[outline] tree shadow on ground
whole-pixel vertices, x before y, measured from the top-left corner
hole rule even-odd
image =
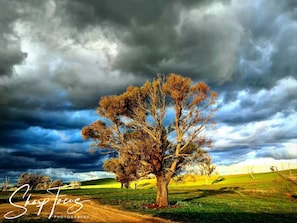
[[[157,214],[158,218],[159,217],[170,219],[174,221],[194,223],[212,223],[216,222],[225,223],[251,223],[249,222],[258,223],[272,223],[270,222],[279,223],[293,223],[297,222],[297,214],[283,214],[255,213],[236,212],[232,213],[221,212],[209,213],[205,212],[203,213],[197,212],[179,211],[172,213],[166,213],[162,212]]]
[[[184,193],[185,196],[187,196],[194,193],[195,195],[191,197],[180,200],[171,204],[173,208],[169,209],[162,210],[155,215],[155,216],[169,219],[175,221],[188,223],[212,223],[216,222],[225,223],[247,223],[251,222],[256,223],[260,222],[269,223],[290,223],[297,222],[297,213],[259,213],[245,212],[241,210],[232,209],[225,211],[219,210],[210,211],[201,209],[190,206],[197,202],[201,198],[223,194],[240,194],[239,190],[242,188],[238,187],[223,187],[219,189],[208,189],[206,190],[202,189]],[[181,195],[183,193],[175,193]],[[183,208],[183,203],[185,205]]]
[[[194,192],[200,192],[199,196],[184,199],[181,201],[187,202],[192,201],[192,200],[201,198],[211,196],[222,194],[232,194],[237,193],[237,191],[241,188],[239,187],[223,187],[219,189],[215,189],[201,190],[203,189]]]

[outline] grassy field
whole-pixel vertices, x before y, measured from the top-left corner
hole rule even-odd
[[[254,174],[253,178],[249,175],[222,176],[217,183],[212,184],[210,183],[216,180],[215,176],[208,180],[209,185],[204,185],[205,181],[204,177],[197,177],[187,176],[185,182],[172,182],[169,187],[169,196],[171,207],[164,209],[153,209],[146,205],[154,203],[156,192],[154,179],[147,179],[138,182],[138,189],[119,189],[114,187],[119,184],[109,179],[109,182],[101,181],[104,188],[100,185],[88,185],[88,189],[71,190],[64,192],[79,195],[86,195],[98,200],[99,203],[114,205],[123,209],[184,222],[297,222],[297,186],[296,182],[297,170],[293,170],[290,176],[289,171]],[[106,187],[110,183],[113,188]]]
[[[70,194],[74,195],[85,196],[102,204],[108,204],[124,210],[128,210],[183,222],[289,222],[297,222],[297,170],[293,170],[290,174],[289,171],[275,172],[256,174],[252,177],[249,175],[242,175],[224,176],[219,178],[215,176],[207,180],[209,184],[205,185],[205,178],[191,175],[186,176],[184,181],[172,181],[169,187],[169,193],[170,207],[162,209],[152,209],[150,204],[154,203],[156,194],[155,183],[155,179],[147,179],[137,182],[137,189],[120,189],[120,184],[111,179],[82,182],[82,188],[74,190],[65,190],[62,194]]]
[[[97,188],[95,189],[104,188],[118,188],[120,187],[120,183],[115,181],[115,179],[111,178],[107,178],[105,179],[91,180],[89,181],[81,182],[81,189],[92,189]]]

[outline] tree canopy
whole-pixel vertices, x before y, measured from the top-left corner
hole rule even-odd
[[[171,179],[178,170],[189,163],[195,160],[202,159],[203,155],[201,148],[207,147],[211,147],[211,140],[208,136],[206,129],[210,127],[213,123],[211,118],[216,109],[215,107],[217,94],[210,90],[209,86],[203,82],[193,83],[191,79],[175,74],[171,74],[166,77],[159,76],[152,81],[148,81],[139,87],[131,86],[123,93],[119,95],[103,96],[99,102],[98,113],[102,118],[97,121],[82,129],[82,134],[85,139],[93,139],[95,148],[102,149],[108,149],[117,151],[119,155],[126,154],[136,160],[140,174],[145,175],[150,173],[156,176],[158,189],[156,201],[157,205],[162,206],[168,206],[168,185]]]

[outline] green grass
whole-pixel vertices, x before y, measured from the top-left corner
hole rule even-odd
[[[81,189],[88,189],[97,188],[95,189],[104,188],[120,188],[121,184],[120,183],[115,181],[115,179],[111,178],[105,178],[107,179],[103,179],[93,180],[81,182]]]
[[[98,189],[94,188],[64,191],[68,193],[79,195],[85,195],[95,199],[102,204],[114,205],[125,210],[134,211],[142,213],[183,222],[297,222],[297,200],[295,197],[297,194],[297,186],[294,182],[287,180],[282,177],[289,174],[285,171],[281,172],[276,172],[255,174],[253,179],[248,175],[244,175],[224,176],[224,180],[214,184],[207,185],[203,185],[205,182],[204,177],[194,177],[192,181],[181,183],[172,182],[169,187],[169,198],[171,207],[163,209],[154,209],[146,208],[145,204],[154,204],[156,192],[154,179],[149,179],[138,181],[138,190],[128,189],[106,188]],[[297,176],[297,170],[293,170],[292,174]],[[214,177],[208,181],[211,182],[217,177]],[[194,180],[200,180],[195,183]]]
[[[289,174],[287,170],[281,172],[275,172],[255,174],[253,179],[248,175],[239,175],[223,176],[224,180],[211,184],[218,177],[214,176],[208,180],[209,185],[205,185],[205,178],[197,176],[188,176],[186,182],[177,182],[173,181],[169,186],[169,192],[170,208],[156,209],[147,208],[146,204],[150,204],[154,203],[156,194],[155,179],[148,179],[137,181],[138,189],[120,189],[120,184],[111,179],[94,181],[82,182],[82,189],[66,190],[62,194],[74,194],[80,196],[85,196],[94,200],[101,204],[105,204],[112,205],[124,210],[128,210],[183,222],[212,222],[271,222],[297,222],[297,184],[287,178]],[[297,170],[293,170],[291,174],[297,178]]]
[[[116,179],[110,178],[106,178],[104,179],[100,179],[85,181],[81,182],[81,186],[97,185],[109,185],[114,183],[118,183],[114,180]]]

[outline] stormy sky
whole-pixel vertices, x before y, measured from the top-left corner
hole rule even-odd
[[[289,0],[225,0],[201,1],[162,0],[158,1],[140,0],[101,0],[0,0],[0,182],[8,175],[13,181],[23,172],[31,172],[42,173],[65,181],[82,180],[106,176],[101,172],[102,164],[107,157],[103,155],[90,155],[89,150],[89,142],[84,142],[80,134],[81,128],[98,119],[95,109],[101,96],[122,93],[128,85],[139,85],[155,77],[157,73],[167,74],[173,72],[190,77],[195,81],[206,81],[219,95],[219,109],[215,116],[217,128],[213,135],[214,147],[210,152],[214,162],[219,166],[235,165],[240,163],[286,161],[292,163],[297,163],[297,1]]]

